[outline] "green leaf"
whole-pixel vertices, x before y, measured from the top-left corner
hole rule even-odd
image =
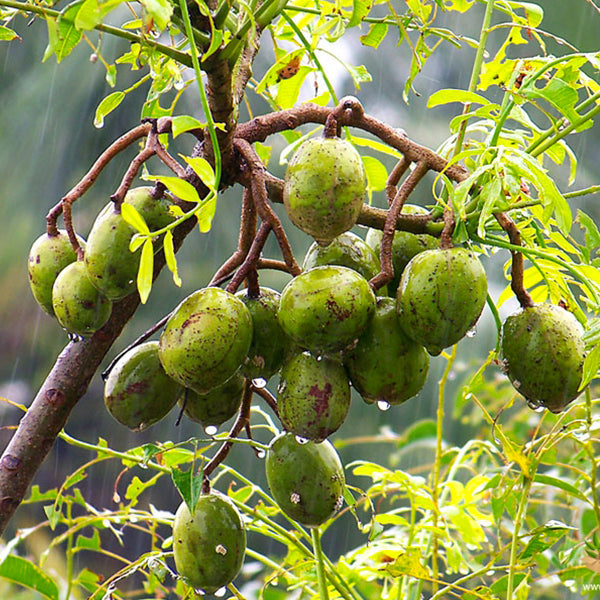
[[[585,358],[583,366],[582,380],[580,385],[579,390],[583,390],[596,376],[600,367],[600,345],[596,345],[590,352],[588,352]]]
[[[574,486],[563,479],[561,479],[544,474],[537,473],[534,477],[534,482],[547,486],[551,486],[562,490],[576,498],[586,503],[589,502],[582,492]]]
[[[447,88],[449,89],[441,89],[430,96],[427,103],[427,107],[430,108],[441,105],[456,102],[467,104],[475,104],[488,105],[492,103],[486,98],[476,93],[465,90]]]
[[[194,171],[205,185],[211,190],[215,190],[216,178],[215,173],[211,164],[206,159],[199,157],[190,157],[182,156],[187,163]]]
[[[143,218],[134,206],[124,201],[121,205],[121,215],[124,221],[134,228],[139,233],[148,235],[150,231]]]
[[[154,258],[153,245],[150,238],[146,238],[142,250],[137,278],[137,286],[142,304],[145,304],[149,296],[151,290],[153,277],[153,266]]]
[[[574,108],[579,98],[577,91],[570,85],[566,83],[557,77],[553,77],[544,88],[540,88],[529,86],[521,92],[527,98],[541,98],[546,100],[571,122],[578,119],[579,115]]]
[[[101,547],[101,541],[100,536],[98,530],[94,528],[93,533],[91,537],[87,537],[82,534],[79,534],[76,539],[75,545],[77,548],[91,550],[99,550]]]
[[[106,72],[105,79],[108,85],[112,88],[114,88],[116,84],[117,70],[116,66],[114,64],[110,64],[106,66]]]
[[[267,167],[269,163],[272,152],[272,146],[266,145],[259,142],[255,142],[254,148],[262,163]]]
[[[196,204],[201,201],[196,190],[189,182],[174,176],[151,176],[147,179],[153,180],[157,180],[161,182],[177,197],[182,200]]]
[[[122,101],[126,94],[122,91],[117,91],[108,95],[101,101],[96,110],[94,121],[94,126],[97,128],[102,128],[104,124],[104,120],[105,116],[115,109]]]
[[[360,36],[360,40],[363,45],[369,47],[377,49],[387,34],[388,30],[388,25],[385,23],[375,23],[370,26],[368,33]]]
[[[171,230],[168,230],[165,234],[163,245],[167,267],[168,267],[172,274],[174,283],[179,287],[182,285],[182,281],[179,277],[177,263],[174,250],[173,239],[173,235]]]
[[[0,566],[0,577],[36,591],[49,600],[59,600],[59,592],[58,587],[52,578],[30,561],[18,556],[8,555]]]
[[[600,231],[592,218],[580,209],[578,209],[575,220],[584,231],[585,244],[587,251],[587,260],[589,260],[593,253],[600,248]]]
[[[166,0],[140,0],[140,2],[146,9],[149,15],[153,18],[154,22],[160,30],[164,30],[169,23],[173,12],[173,5]]]
[[[61,516],[62,502],[62,498],[58,498],[54,504],[44,506],[44,511],[49,521],[50,529],[54,530],[59,521]]]
[[[194,514],[196,505],[201,492],[203,477],[202,469],[195,476],[193,466],[187,471],[182,471],[176,467],[171,470],[171,475],[173,482],[186,504],[191,514]]]
[[[360,24],[364,18],[368,15],[373,5],[373,0],[353,0],[353,11],[346,28],[354,27]]]
[[[206,233],[211,230],[213,220],[216,210],[216,196],[214,195],[210,198],[202,203],[196,214],[199,228],[201,233]]]
[[[146,236],[138,234],[135,234],[131,239],[129,244],[129,248],[130,252],[134,253],[135,252],[140,248],[147,238]]]
[[[485,234],[485,224],[489,216],[494,212],[505,208],[506,201],[502,187],[502,181],[499,177],[493,176],[492,179],[483,185],[480,196],[484,201],[479,219],[477,233],[482,238]]]
[[[203,123],[191,116],[187,115],[174,116],[171,121],[172,127],[172,134],[174,139],[182,133],[192,130],[199,129],[203,129],[206,125],[206,123]]]
[[[300,67],[295,75],[287,79],[283,79],[278,83],[277,104],[283,109],[287,109],[293,107],[297,102],[300,90],[308,74],[314,72],[316,68],[304,65]]]
[[[18,39],[21,40],[20,36],[14,31],[4,26],[0,25],[0,41],[10,41],[14,39]]]
[[[532,535],[524,549],[518,557],[522,560],[530,559],[535,557],[554,545],[558,541],[574,528],[568,527],[561,523],[557,523],[549,522],[533,531]]]
[[[125,495],[126,498],[131,501],[131,506],[135,505],[140,494],[147,489],[153,486],[161,475],[161,473],[158,473],[146,481],[142,481],[135,475],[127,488]]]
[[[67,6],[57,19],[58,31],[58,37],[56,46],[54,52],[58,62],[67,57],[82,39],[82,33],[75,27],[75,20],[82,4],[82,1],[77,1]]]
[[[361,156],[365,171],[367,182],[367,191],[370,204],[373,192],[385,189],[388,176],[387,170],[381,161],[371,156]]]

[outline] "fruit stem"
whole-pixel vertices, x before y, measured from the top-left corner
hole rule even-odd
[[[313,527],[311,530],[311,535],[313,546],[313,550],[316,561],[317,573],[320,596],[320,600],[329,600],[328,590],[325,570],[324,557],[321,544],[321,537],[319,527]]]
[[[453,247],[452,236],[454,231],[455,225],[455,219],[454,214],[451,208],[445,208],[443,215],[444,227],[441,233],[440,238],[440,248],[444,250],[449,249]]]

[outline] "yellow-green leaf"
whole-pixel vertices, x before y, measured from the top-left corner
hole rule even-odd
[[[126,94],[122,91],[117,91],[108,95],[101,101],[96,110],[94,121],[94,126],[97,128],[102,128],[104,124],[104,120],[105,116],[115,109],[122,101]]]
[[[216,209],[216,196],[213,195],[210,199],[206,200],[201,206],[196,215],[198,222],[199,228],[201,233],[206,233],[211,230],[212,222]]]
[[[172,129],[172,134],[174,138],[175,138],[182,133],[192,130],[197,129],[203,129],[206,125],[206,123],[202,123],[197,119],[191,116],[187,115],[174,116],[171,121]]]
[[[467,104],[469,103],[486,105],[491,104],[489,100],[479,94],[465,90],[455,89],[449,89],[440,90],[431,95],[428,100],[427,107],[430,108],[440,105],[456,102]]]
[[[153,245],[151,239],[147,238],[142,248],[137,279],[137,286],[142,304],[146,302],[149,296],[151,290],[153,277],[153,266],[154,258]]]
[[[214,190],[216,181],[215,177],[215,173],[212,166],[206,159],[199,157],[189,157],[183,156],[184,160],[191,166],[194,171],[202,181],[209,189]]]
[[[179,287],[183,284],[178,274],[178,270],[177,263],[174,250],[172,230],[168,230],[165,235],[163,242],[166,263],[168,267],[172,274],[174,283]]]
[[[137,231],[143,234],[149,234],[150,232],[148,227],[143,218],[134,206],[124,201],[121,206],[121,215],[123,219]]]
[[[10,555],[5,559],[0,566],[0,578],[5,579],[34,590],[49,600],[59,600],[59,590],[53,579],[33,563],[21,557]]]

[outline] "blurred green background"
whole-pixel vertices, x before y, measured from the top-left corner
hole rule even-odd
[[[81,177],[97,157],[116,137],[139,122],[140,108],[147,90],[145,86],[127,96],[121,107],[109,115],[102,130],[93,126],[95,107],[112,90],[106,85],[103,65],[89,61],[91,50],[82,46],[57,66],[54,58],[41,62],[47,39],[44,23],[38,19],[28,23],[20,17],[14,24],[24,41],[0,44],[0,326],[0,396],[27,406],[67,340],[57,323],[38,308],[29,291],[26,265],[30,245],[45,229],[45,214]],[[374,78],[356,91],[348,75],[334,62],[329,66],[339,95],[357,94],[368,113],[406,131],[410,138],[434,149],[448,134],[447,121],[461,109],[457,105],[426,111],[427,96],[440,88],[467,86],[474,51],[466,46],[461,50],[447,45],[432,58],[415,84],[416,91],[407,107],[400,98],[410,58],[408,48],[398,48],[392,34],[376,52],[360,46],[356,30],[336,46],[336,51],[353,64],[365,64]],[[192,291],[205,285],[223,260],[235,249],[241,193],[239,188],[222,193],[212,232],[207,234],[191,233],[179,256],[183,287],[175,288],[168,272],[161,275],[146,306],[142,307],[109,354],[106,362]],[[88,393],[74,411],[66,431],[91,442],[102,436],[117,450],[156,440],[182,440],[198,433],[197,426],[185,421],[177,428],[174,413],[145,433],[132,433],[112,420],[103,407],[101,378],[97,374]],[[434,418],[437,399],[436,384],[445,362],[434,358],[425,390],[404,405],[384,412],[355,399],[348,419],[336,439],[369,436],[385,428],[398,432],[417,419]],[[541,0],[547,14],[542,27],[585,51],[597,51],[600,16],[586,0],[567,1]],[[115,190],[133,154],[132,150],[113,161],[74,209],[76,230],[85,237],[96,215]],[[461,342],[452,384],[456,386],[495,345],[495,334],[487,308],[474,338]],[[43,490],[58,485],[70,471],[89,458],[58,442],[35,479]],[[600,141],[600,127],[570,139],[581,160],[575,188],[596,183]],[[79,485],[97,507],[111,506],[117,466],[95,474]],[[231,464],[259,482],[264,482],[263,465],[245,446],[232,451]],[[445,19],[444,25],[467,35],[478,36],[482,13],[479,7],[464,17],[457,14]],[[358,457],[386,462],[380,447],[357,443],[343,446],[340,453],[346,462]],[[0,403],[0,445],[3,449],[22,413],[5,402]],[[174,511],[180,500],[172,485],[158,485],[148,499],[159,508]],[[496,297],[505,285],[502,268],[507,256],[499,255],[486,262],[492,295]],[[336,555],[362,539],[353,527],[347,527],[344,536],[324,539],[326,551]],[[469,438],[470,428],[450,419],[444,436],[449,442],[459,443]],[[192,88],[186,92],[177,112],[201,118],[197,96]],[[273,61],[273,54],[266,35],[254,72],[258,80]],[[300,262],[311,240],[289,226],[288,230]],[[20,508],[9,530],[41,520],[42,515]],[[110,60],[127,49],[125,41],[103,40],[103,54]],[[280,290],[289,278],[279,273],[265,273],[260,282]],[[592,197],[581,197],[572,204],[599,218],[600,213]],[[117,89],[125,89],[135,79],[128,67],[119,67]],[[277,139],[270,168],[281,177],[284,171],[277,158],[283,144]],[[410,201],[428,204],[430,189],[424,182]],[[250,93],[249,98],[254,115],[268,111],[266,103]],[[427,462],[427,447],[421,457],[402,457],[404,467],[411,467],[411,461]],[[562,51],[556,40],[547,39],[548,53]],[[183,141],[175,150],[188,153],[192,146]],[[266,253],[278,258],[277,249],[270,243]],[[523,50],[534,55],[538,50],[534,43]],[[500,44],[501,36],[492,37],[492,44]],[[383,207],[381,195],[373,201]],[[507,303],[503,313],[516,307]]]

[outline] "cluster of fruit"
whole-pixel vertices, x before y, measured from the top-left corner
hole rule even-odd
[[[343,504],[344,474],[338,454],[327,438],[342,425],[348,413],[352,385],[366,402],[395,406],[416,395],[425,384],[430,358],[470,334],[481,313],[487,297],[487,276],[475,253],[464,247],[442,247],[435,236],[396,232],[392,248],[394,278],[376,294],[368,281],[379,273],[380,231],[369,230],[365,240],[348,231],[355,224],[366,191],[361,159],[351,144],[335,137],[305,141],[289,164],[284,190],[284,203],[292,221],[316,240],[304,259],[303,272],[292,279],[280,293],[264,287],[232,293],[216,287],[201,288],[183,300],[170,316],[158,341],[143,342],[123,355],[111,371],[105,383],[105,404],[112,415],[123,424],[138,431],[161,419],[179,402],[185,414],[211,434],[239,411],[250,380],[264,382],[279,372],[277,408],[284,431],[272,441],[266,456],[266,476],[274,499],[288,516],[307,527],[317,527],[333,516]],[[69,331],[84,336],[100,328],[110,314],[110,301],[132,293],[139,261],[131,259],[129,244],[134,231],[110,205],[99,215],[89,236],[84,261],[78,261],[65,233],[38,239],[31,250],[29,269],[32,289],[37,301]],[[502,346],[506,371],[515,388],[531,401],[558,412],[579,393],[584,355],[581,329],[571,314],[559,307],[541,305],[524,308],[505,322]],[[177,512],[173,530],[175,563],[181,575],[196,588],[211,592],[232,581],[240,568],[246,541],[244,526],[235,506],[224,496],[214,491],[202,495],[192,514],[184,502]],[[149,187],[130,190],[124,201],[133,204],[153,231],[172,221],[168,199],[154,200]],[[406,205],[403,211],[418,213],[422,208]]]

